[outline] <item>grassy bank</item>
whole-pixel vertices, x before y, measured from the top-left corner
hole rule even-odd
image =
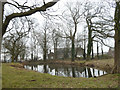
[[[26,70],[23,68],[22,69],[22,65],[17,63],[5,63],[3,64],[2,65],[2,84],[3,88],[114,88],[118,86],[118,76],[120,75],[116,74],[110,74],[106,75],[96,78],[81,78],[83,77],[77,78],[66,77],[52,76],[53,75],[39,73],[34,71]]]
[[[112,59],[105,59],[103,60],[95,60],[85,61],[84,64],[86,66],[92,67],[106,71],[110,73],[114,65],[114,60]],[[80,63],[79,60],[78,63]]]

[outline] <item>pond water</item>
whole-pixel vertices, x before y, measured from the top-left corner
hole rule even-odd
[[[24,68],[27,69],[37,71],[41,73],[47,73],[53,75],[59,76],[70,77],[83,77],[87,78],[94,77],[103,76],[101,75],[107,74],[107,72],[100,70],[92,68],[84,67],[77,66],[65,65],[57,65],[51,64],[53,65],[33,65],[35,66],[25,65]]]

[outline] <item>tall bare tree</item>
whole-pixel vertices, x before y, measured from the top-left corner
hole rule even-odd
[[[67,21],[67,26],[66,24],[68,31],[69,32],[64,31],[66,36],[66,38],[70,38],[71,42],[71,61],[74,61],[75,57],[75,39],[76,35],[79,22],[79,21],[83,14],[84,13],[80,11],[83,9],[79,7],[83,5],[79,2],[76,2],[73,7],[72,4],[67,4],[67,8],[68,8],[67,14],[64,15],[66,16],[63,16],[66,21]],[[64,17],[67,16],[69,17]]]
[[[59,43],[60,37],[57,35],[59,34],[57,30],[56,29],[58,28],[52,30],[52,38],[54,49],[54,58],[56,61],[58,54],[57,52],[58,46],[60,42]]]
[[[24,53],[26,49],[25,42],[24,43],[22,38],[24,37],[24,33],[17,32],[17,33],[12,34],[9,36],[5,37],[3,44],[3,47],[8,51],[4,52],[11,55],[11,59],[13,63],[15,59],[17,62],[18,60],[18,56]]]
[[[94,4],[90,2],[86,2],[84,6],[84,10],[86,11],[84,14],[85,20],[87,25],[88,31],[88,39],[87,52],[87,60],[90,60],[91,58],[91,51],[92,53],[92,57],[93,55],[93,49],[92,51],[93,47],[92,49],[93,45],[93,40],[95,37],[95,35],[93,35],[93,23],[95,22],[95,18],[99,15],[100,15],[101,11],[101,7],[97,6],[96,8],[96,5],[92,5]]]
[[[42,28],[38,28],[42,30],[39,32],[35,32],[35,34],[34,34],[38,43],[38,45],[42,48],[43,56],[43,60],[46,61],[47,59],[48,50],[50,47],[50,38],[51,40],[50,35],[50,25],[49,27],[50,23],[46,20],[48,19],[46,19]]]

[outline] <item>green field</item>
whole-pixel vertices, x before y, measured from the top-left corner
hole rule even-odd
[[[54,76],[47,74],[43,74],[38,72],[27,70],[26,71],[23,67],[22,69],[22,64],[16,63],[3,63],[2,66],[2,87],[5,88],[114,88],[118,87],[118,78],[120,75],[118,74],[110,74],[95,78],[84,78],[82,77],[78,78],[66,77]]]

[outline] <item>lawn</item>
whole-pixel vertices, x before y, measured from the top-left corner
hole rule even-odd
[[[43,74],[38,72],[27,70],[23,68],[22,69],[22,65],[18,63],[3,63],[2,66],[2,87],[5,88],[116,88],[118,85],[118,76],[120,76],[119,74],[110,74],[106,75],[96,78],[81,78],[83,77],[78,78],[66,77],[54,76],[47,74]]]

